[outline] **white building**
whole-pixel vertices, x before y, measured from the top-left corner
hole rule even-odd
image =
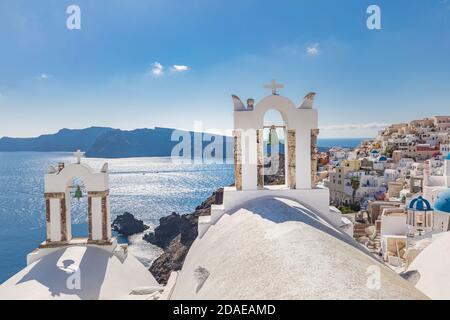
[[[447,157],[450,152],[450,144],[446,143],[448,144],[441,144],[440,147],[440,152],[443,156],[444,158]]]
[[[348,153],[349,155],[350,150],[345,148],[339,147],[334,147],[329,150],[330,158],[333,161],[338,163],[339,162],[343,160],[348,158]]]
[[[353,197],[353,193],[356,199],[361,203],[362,207],[365,207],[368,201],[369,200],[373,200],[376,193],[388,191],[384,182],[384,176],[381,176],[374,172],[358,171],[353,172],[349,172],[346,176],[345,181],[344,191],[348,196]],[[352,184],[352,179],[356,179],[355,178],[359,180],[359,188],[354,191]]]
[[[427,138],[426,137],[425,143],[431,146],[431,147],[435,147],[437,144],[439,140],[439,137],[437,133],[430,133]]]
[[[395,207],[393,208],[384,208],[380,218],[381,222],[380,239],[381,237],[381,250],[384,261],[387,261],[390,265],[399,266],[402,264],[402,256],[401,251],[403,251],[406,246],[406,235],[408,230],[407,223],[407,216],[404,209]]]
[[[386,169],[384,172],[384,183],[387,184],[390,182],[395,182],[399,176],[399,174],[398,170],[394,169]]]
[[[424,168],[423,163],[419,162],[414,162],[411,166],[410,172],[410,176],[413,177],[421,177],[423,174],[423,170]]]
[[[440,192],[450,189],[450,155],[444,160],[443,171],[443,175],[434,175],[430,174],[431,170],[429,160],[425,164],[424,171],[423,194],[424,198],[430,201],[433,206]]]
[[[399,161],[398,165],[403,168],[410,169],[412,166],[414,162],[415,161],[411,158],[401,158]]]
[[[448,116],[434,116],[433,118],[435,127],[439,130],[442,131],[447,131],[450,127],[450,117]]]
[[[394,235],[395,236],[405,236],[408,230],[407,225],[407,216],[403,208],[399,208],[393,207],[395,208],[384,208],[380,218],[381,222],[381,226],[380,233],[381,237],[390,236]]]
[[[388,159],[386,158],[388,157],[381,155],[383,156],[380,156],[376,159],[373,162],[373,169],[377,171],[384,171],[386,167]]]

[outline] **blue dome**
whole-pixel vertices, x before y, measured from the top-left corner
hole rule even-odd
[[[387,161],[387,157],[385,156],[380,156],[378,160],[381,161]]]
[[[419,196],[419,197],[412,200],[409,204],[409,209],[415,210],[418,211],[431,211],[432,209],[432,208],[429,202],[421,196]]]
[[[448,213],[450,214],[450,189],[440,192],[435,202],[435,210],[443,212]]]
[[[379,151],[377,150],[372,150],[371,153],[379,153]]]

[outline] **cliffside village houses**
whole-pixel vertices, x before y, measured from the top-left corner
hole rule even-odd
[[[346,215],[354,221],[354,237],[376,255],[385,260],[389,265],[402,271],[409,266],[419,252],[443,232],[449,230],[450,184],[450,116],[435,116],[431,118],[392,125],[379,132],[374,141],[364,141],[357,149],[334,148],[319,156],[319,179],[330,191],[330,202],[345,212],[357,212]]]

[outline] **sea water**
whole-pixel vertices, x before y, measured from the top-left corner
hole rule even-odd
[[[157,226],[160,218],[174,212],[184,214],[193,212],[198,205],[220,187],[232,184],[234,180],[233,166],[228,164],[207,164],[193,165],[172,163],[171,158],[132,158],[128,159],[82,159],[83,163],[90,165],[95,170],[99,170],[106,161],[109,165],[111,219],[127,211],[152,228]],[[37,247],[45,238],[45,221],[44,176],[49,166],[62,162],[71,163],[75,158],[69,153],[9,152],[0,154],[0,283],[7,279],[26,265],[26,255]],[[78,199],[72,198],[71,203],[71,219],[74,236],[87,236],[87,198]],[[143,241],[142,234],[130,237],[130,251],[148,266],[160,253],[159,249]]]
[[[231,185],[234,181],[233,166],[228,164],[175,164],[168,158],[87,159],[83,157],[82,162],[88,164],[95,170],[99,170],[105,162],[109,162],[110,176],[110,202],[112,219],[127,211],[150,226],[150,230],[157,226],[160,218],[174,212],[184,214],[193,212],[198,205],[220,187]],[[35,249],[45,238],[45,219],[44,176],[48,171],[49,166],[62,162],[70,163],[75,160],[71,153],[9,152],[0,152],[0,284],[25,266],[27,254]],[[74,236],[87,236],[87,201],[85,197],[79,200],[71,199],[71,221]],[[129,238],[129,250],[142,262],[147,266],[161,253],[160,249],[142,240],[142,233]],[[322,147],[338,146],[347,147],[356,146],[362,139],[319,140],[318,145]]]

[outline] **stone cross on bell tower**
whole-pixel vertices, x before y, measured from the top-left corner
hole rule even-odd
[[[277,89],[281,89],[285,87],[284,86],[283,84],[279,84],[275,81],[277,80],[273,80],[272,79],[271,84],[265,85],[264,88],[269,89],[271,89],[273,95],[277,95]]]

